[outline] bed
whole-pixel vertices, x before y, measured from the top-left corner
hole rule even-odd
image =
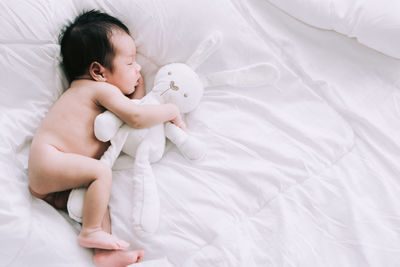
[[[28,190],[27,163],[30,144],[36,128],[50,107],[68,85],[60,67],[58,35],[62,27],[82,11],[95,8],[120,18],[130,29],[137,45],[138,57],[147,88],[151,89],[155,73],[161,66],[173,62],[184,62],[201,42],[213,31],[219,31],[223,36],[221,47],[197,69],[200,74],[208,74],[263,62],[271,63],[279,70],[280,78],[275,84],[241,88],[233,86],[207,87],[198,108],[186,117],[188,130],[205,144],[207,152],[203,160],[194,162],[186,160],[172,144],[168,142],[163,159],[153,165],[161,204],[159,229],[152,235],[133,231],[129,215],[132,205],[132,159],[122,154],[113,168],[113,183],[110,207],[113,233],[130,242],[132,248],[143,248],[146,252],[143,262],[135,266],[219,266],[352,266],[396,267],[400,265],[400,138],[400,51],[400,5],[392,1],[280,0],[201,0],[117,0],[58,1],[54,0],[20,1],[0,1],[0,120],[2,128],[0,135],[0,233],[1,240],[0,266],[92,266],[92,250],[81,248],[76,241],[79,226],[64,213],[57,211],[44,202],[31,196]]]

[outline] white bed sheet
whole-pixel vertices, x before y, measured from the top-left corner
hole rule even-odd
[[[187,117],[188,129],[207,144],[208,152],[204,160],[196,163],[185,160],[172,145],[168,143],[165,157],[153,166],[158,182],[161,201],[161,220],[159,229],[153,236],[134,232],[130,226],[132,159],[121,156],[116,165],[110,206],[114,233],[130,241],[133,247],[146,249],[145,261],[165,257],[174,266],[396,266],[400,263],[399,210],[399,143],[396,138],[400,128],[398,83],[399,61],[378,53],[336,33],[314,29],[292,18],[263,0],[249,1],[227,0],[211,5],[216,9],[206,25],[221,30],[225,37],[223,47],[198,70],[204,73],[238,67],[260,61],[269,61],[279,68],[282,77],[276,86],[245,88],[221,87],[207,88],[199,108]],[[72,224],[47,204],[30,196],[27,187],[27,153],[35,129],[49,107],[57,98],[65,84],[57,66],[58,48],[56,44],[57,29],[85,7],[98,7],[116,15],[126,14],[127,7],[143,8],[136,14],[148,12],[153,5],[158,6],[153,14],[154,24],[178,14],[192,14],[182,18],[200,24],[210,1],[199,2],[173,1],[170,8],[158,1],[65,1],[61,7],[58,1],[41,1],[32,2],[2,1],[2,31],[0,35],[1,94],[0,117],[2,127],[0,149],[0,235],[5,246],[0,253],[0,266],[92,266],[90,250],[80,248],[76,242],[77,231]],[[173,58],[183,61],[197,42],[211,29],[201,25],[197,38],[188,39],[188,46],[177,51],[164,33],[176,28],[180,34],[171,37],[179,39],[189,34],[195,25],[161,24],[160,35],[142,36],[130,19],[126,22],[133,28],[143,60],[147,84],[151,84],[155,69]],[[36,16],[41,13],[42,28],[33,29],[27,18]],[[192,11],[194,5],[198,10],[198,18]],[[155,48],[146,44],[155,39]],[[161,50],[158,58],[157,47]]]

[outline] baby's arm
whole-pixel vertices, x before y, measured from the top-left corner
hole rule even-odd
[[[171,121],[179,127],[184,128],[184,124],[180,116],[178,108],[172,104],[150,105],[139,105],[135,104],[116,87],[110,84],[101,82],[97,84],[95,99],[97,103],[112,112],[129,125],[134,128],[146,128],[167,121]]]

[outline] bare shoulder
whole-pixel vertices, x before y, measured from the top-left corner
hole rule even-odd
[[[121,92],[119,88],[111,84],[104,82],[95,82],[91,84],[91,88],[93,92],[93,99],[97,105],[99,105],[111,111],[114,111],[120,107],[122,107],[127,104],[130,104],[130,99]]]
[[[93,91],[95,95],[101,96],[104,95],[113,95],[115,94],[122,95],[121,91],[115,86],[109,83],[105,82],[91,82],[89,86]]]
[[[100,102],[102,102],[110,98],[114,98],[116,97],[118,98],[125,97],[119,89],[119,88],[111,84],[104,82],[95,82],[91,84],[92,89],[94,89],[93,91],[95,99],[96,99]]]
[[[128,97],[123,94],[119,88],[109,83],[103,82],[99,82],[88,80],[80,80],[73,84],[71,88],[73,87],[79,91],[81,91],[83,97],[88,96],[91,100],[96,106],[102,107],[112,112],[118,116],[123,119],[129,115],[136,112],[136,106]]]
[[[115,92],[120,92],[120,90],[115,86],[109,83],[103,82],[99,82],[91,80],[85,80],[81,79],[83,80],[76,80],[72,82],[71,86],[67,91],[71,89],[75,89],[89,91],[95,93],[104,94]]]
[[[120,98],[124,97],[121,91],[115,86],[111,84],[104,82],[100,82],[89,80],[80,80],[78,81],[74,81],[70,88],[69,90],[77,92],[78,94],[85,95],[92,99],[96,104],[101,104],[109,99],[116,98]]]

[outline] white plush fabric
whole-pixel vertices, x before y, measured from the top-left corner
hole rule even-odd
[[[399,138],[400,126],[399,61],[376,52],[343,35],[313,28],[294,19],[264,0],[201,0],[118,0],[59,1],[53,0],[19,1],[0,1],[0,121],[2,128],[0,135],[0,232],[3,246],[0,252],[0,264],[8,266],[92,266],[91,251],[80,247],[76,241],[77,231],[75,225],[44,202],[31,197],[28,190],[27,161],[30,143],[35,130],[49,108],[67,85],[58,66],[57,36],[62,25],[86,8],[98,8],[120,18],[129,26],[136,40],[147,87],[151,88],[156,70],[167,63],[184,61],[211,31],[218,30],[225,36],[220,50],[200,65],[198,72],[204,75],[268,61],[279,69],[280,80],[269,86],[248,87],[220,86],[207,88],[198,109],[186,117],[188,129],[207,144],[208,152],[204,160],[194,163],[186,160],[172,144],[168,143],[163,159],[153,166],[161,202],[160,227],[154,235],[140,235],[131,229],[130,216],[133,169],[131,158],[123,156],[116,161],[110,205],[113,233],[131,242],[133,248],[144,248],[147,252],[143,260],[162,259],[176,267],[215,266],[353,266],[397,267],[400,260],[400,227]]]
[[[350,37],[354,37],[363,44],[383,53],[393,57],[400,58],[400,2],[391,0],[290,0],[269,0],[270,2],[296,18],[316,27],[330,30],[334,30]]]

